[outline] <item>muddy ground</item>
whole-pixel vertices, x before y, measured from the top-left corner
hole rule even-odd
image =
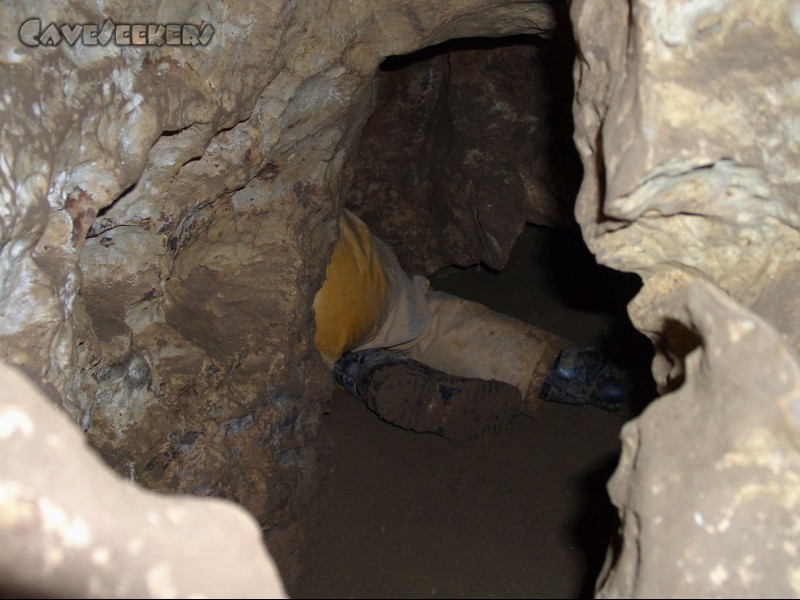
[[[615,466],[620,452],[619,433],[625,419],[590,406],[544,405],[533,418],[520,417],[504,436],[478,448],[456,446],[435,435],[411,433],[381,421],[359,401],[336,390],[321,429],[330,444],[333,468],[317,504],[318,514],[311,516],[311,531],[302,578],[287,590],[293,598],[591,598],[607,547],[616,529],[616,514],[604,487]],[[523,231],[507,267],[498,273],[481,268],[451,269],[432,278],[432,286],[484,304],[587,345],[605,334],[612,355],[635,376],[636,384],[632,410],[634,415],[656,396],[649,373],[652,352],[649,342],[630,326],[624,307],[640,287],[638,277],[598,267],[577,236],[531,225]]]

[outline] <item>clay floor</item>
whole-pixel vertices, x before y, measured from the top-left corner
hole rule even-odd
[[[356,399],[336,391],[322,426],[322,434],[329,439],[335,465],[318,501],[319,516],[311,534],[302,578],[287,591],[294,598],[590,598],[617,517],[604,486],[615,468],[620,449],[618,434],[626,419],[593,408],[545,404],[534,418],[520,417],[505,435],[481,447],[458,447],[435,435],[410,433],[381,421]],[[648,370],[652,354],[650,343],[630,326],[624,306],[638,290],[639,278],[598,267],[579,239],[544,228],[526,227],[506,268],[498,274],[478,268],[451,271],[432,277],[433,287],[483,302],[493,308],[589,344],[607,327],[611,353],[637,377],[633,415],[655,396]]]

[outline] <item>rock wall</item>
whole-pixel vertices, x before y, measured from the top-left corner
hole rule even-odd
[[[574,148],[560,149],[559,141],[571,139],[571,122],[561,122],[559,109],[570,106],[572,90],[564,78],[570,75],[571,46],[560,43],[560,36],[520,36],[511,38],[456,40],[386,61],[379,72],[377,98],[374,111],[362,130],[358,150],[349,165],[346,204],[394,249],[403,268],[411,274],[430,275],[439,269],[455,265],[465,267],[482,263],[498,270],[505,266],[513,246],[526,223],[566,228],[575,223],[572,213],[576,189],[563,184],[580,182],[581,174]]]
[[[85,437],[64,412],[50,402],[19,369],[0,364],[0,447],[5,457],[25,457],[25,460],[5,460],[0,467],[2,479],[2,532],[0,548],[0,590],[3,598],[288,598],[275,563],[264,548],[262,530],[251,514],[234,503],[211,498],[179,497],[156,494],[116,475],[88,445]]]
[[[555,22],[546,4],[462,0],[447,2],[254,3],[235,0],[209,5],[151,1],[71,2],[68,13],[48,2],[0,5],[1,114],[0,227],[0,361],[21,367],[77,425],[116,473],[157,491],[232,499],[256,517],[287,579],[295,575],[292,555],[300,532],[291,526],[315,490],[321,450],[316,445],[317,420],[330,393],[331,378],[313,346],[313,300],[335,239],[344,164],[372,107],[376,69],[383,58],[454,38],[550,32]],[[117,45],[113,24],[191,24],[208,43],[191,45]],[[74,24],[98,24],[97,35],[73,40]]]
[[[575,138],[586,172],[575,210],[586,242],[601,263],[641,275],[644,287],[628,308],[635,325],[652,339],[658,352],[652,370],[663,396],[623,430],[624,452],[609,489],[622,518],[623,541],[618,551],[612,549],[597,588],[599,597],[796,597],[800,591],[800,566],[796,547],[798,478],[800,474],[796,404],[798,396],[797,274],[800,245],[797,196],[800,186],[797,136],[800,108],[800,8],[795,2],[718,1],[708,2],[641,0],[628,3],[576,0],[570,10],[580,53],[576,63]]]

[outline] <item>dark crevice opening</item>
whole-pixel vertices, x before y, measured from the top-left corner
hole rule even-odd
[[[408,231],[385,228],[385,215],[379,211],[389,205],[403,213],[403,220],[418,210],[446,222],[452,209],[428,204],[404,208],[390,193],[372,198],[358,190],[364,184],[358,154],[346,173],[352,186],[344,204],[358,214],[394,248],[409,272],[429,275],[433,286],[587,343],[600,333],[613,360],[634,376],[634,413],[638,413],[657,396],[650,372],[653,350],[650,341],[632,327],[625,307],[642,286],[638,276],[598,265],[583,241],[579,227],[572,216],[583,170],[572,140],[572,71],[575,49],[567,16],[561,12],[559,28],[550,39],[529,35],[451,40],[407,55],[386,58],[378,76],[396,79],[406,70],[445,61],[440,77],[451,74],[454,54],[515,49],[536,49],[550,95],[541,118],[549,123],[549,141],[540,159],[547,161],[546,171],[558,174],[544,184],[559,204],[562,220],[534,219],[524,222],[505,264],[498,268],[482,260],[452,262],[433,269],[434,262],[419,256]],[[542,501],[537,518],[519,526],[527,532],[520,546],[537,559],[530,560],[531,578],[509,577],[501,571],[478,573],[470,571],[468,559],[454,564],[442,558],[451,570],[441,572],[442,579],[462,579],[457,582],[427,589],[425,576],[412,570],[437,537],[452,535],[456,541],[470,522],[453,523],[451,533],[440,527],[425,529],[423,525],[392,547],[384,547],[394,527],[386,524],[371,532],[370,505],[383,502],[376,517],[401,520],[403,511],[420,511],[419,522],[429,521],[425,511],[441,510],[441,504],[419,505],[411,491],[398,497],[352,498],[352,502],[361,505],[353,533],[360,543],[336,545],[338,557],[323,556],[326,566],[307,567],[298,588],[290,591],[293,597],[310,597],[322,593],[360,597],[383,593],[396,597],[419,594],[458,597],[529,597],[537,595],[556,597],[566,589],[574,597],[591,597],[609,544],[614,547],[618,522],[605,488],[619,457],[616,424],[600,413],[594,426],[592,408],[586,407],[574,427],[561,421],[565,434],[538,432],[553,438],[552,453],[542,454],[540,461],[559,463],[561,454],[574,455],[578,449],[592,453],[594,444],[606,451],[564,468],[554,467],[551,481],[540,480]],[[387,146],[419,141],[419,148],[432,154],[415,165],[406,160],[371,165],[366,171],[383,176],[395,169],[386,188],[428,172],[435,152],[453,141],[457,127],[437,114],[427,119],[448,139],[437,147],[429,131],[403,137],[382,131]],[[547,513],[565,499],[548,486],[558,478],[566,478],[575,508],[569,518]],[[423,478],[428,469],[391,462],[377,470],[394,472],[393,480]],[[354,440],[351,432],[345,443],[362,444],[367,462],[383,455],[370,442],[369,434]],[[445,184],[416,179],[415,186],[432,197],[449,189]],[[375,158],[369,122],[362,138],[362,154]],[[369,473],[371,468],[350,464],[337,467],[342,473]],[[455,553],[487,552],[486,548],[459,548],[455,540],[450,548]],[[501,545],[518,532],[501,533],[487,544]],[[326,501],[341,506],[344,500],[333,498],[335,486],[328,484]],[[337,571],[340,588],[334,589],[325,568]],[[406,438],[396,443],[423,442],[417,434],[404,431]],[[444,244],[432,243],[434,253],[448,257]],[[389,105],[379,90],[376,111]],[[396,436],[390,425],[374,420],[390,436]],[[562,518],[559,532],[547,523]],[[453,99],[452,94],[433,103],[438,106]],[[522,486],[531,473],[518,472]],[[462,185],[465,177],[455,172],[453,180]],[[347,548],[355,548],[360,556],[347,556]],[[339,453],[351,457],[362,454],[350,450]],[[546,415],[557,427],[560,417]],[[458,107],[447,106],[448,119]],[[411,130],[426,119],[409,123]],[[397,155],[397,148],[390,148],[386,155]],[[442,448],[435,445],[427,447],[430,453]],[[355,494],[352,486],[339,493]],[[524,77],[526,66],[520,65],[519,76]],[[497,485],[487,474],[486,485]],[[488,512],[478,518],[494,519]],[[454,489],[459,484],[442,482]]]

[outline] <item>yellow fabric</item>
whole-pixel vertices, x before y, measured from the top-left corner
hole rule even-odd
[[[377,334],[385,317],[388,294],[386,277],[383,271],[380,257],[374,245],[369,229],[359,218],[345,209],[340,219],[340,237],[326,270],[326,280],[316,296],[313,304],[316,322],[315,345],[332,363],[345,352],[361,344]]]

